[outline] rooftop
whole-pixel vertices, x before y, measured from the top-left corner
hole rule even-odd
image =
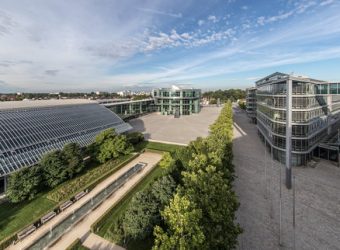
[[[14,101],[10,101],[0,102],[0,110],[18,109],[25,108],[49,107],[53,106],[72,105],[85,104],[96,103],[98,102],[86,99],[53,99],[49,100],[32,100]]]

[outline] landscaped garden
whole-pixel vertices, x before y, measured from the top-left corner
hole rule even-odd
[[[67,144],[64,149],[60,151],[54,151],[44,156],[42,160],[37,166],[26,168],[14,174],[10,179],[10,184],[8,193],[10,201],[0,204],[0,250],[4,241],[9,238],[13,239],[18,231],[35,222],[44,215],[52,210],[62,203],[85,189],[91,189],[122,167],[139,155],[131,153],[132,151],[139,152],[145,149],[172,151],[181,146],[143,142],[143,136],[139,133],[131,133],[126,136],[121,136],[115,135],[113,131],[105,131],[98,136],[95,143],[84,149],[80,149],[76,144]],[[159,168],[153,171],[146,179],[146,181],[161,172]],[[91,156],[91,160],[87,162],[80,161],[86,155]],[[134,190],[141,188],[139,184]]]
[[[136,156],[132,153],[133,147],[125,135],[118,135],[111,129],[102,132],[96,137],[96,141],[88,147],[82,149],[75,143],[65,145],[64,150],[58,150],[47,153],[37,165],[23,169],[14,173],[10,177],[7,192],[8,201],[0,204],[0,249],[15,239],[15,234],[27,226],[37,221],[40,217],[49,212],[64,201],[69,199],[77,193],[87,188],[91,189],[97,184],[112,174]],[[88,163],[82,160],[87,156],[91,159]]]
[[[239,205],[238,200],[233,190],[234,172],[234,167],[232,163],[232,107],[229,101],[223,108],[219,117],[210,128],[210,135],[205,138],[198,138],[186,147],[172,148],[168,145],[155,148],[157,144],[149,144],[152,150],[167,149],[157,169],[161,169],[156,178],[144,180],[146,184],[141,188],[137,187],[96,222],[92,228],[94,232],[130,250],[140,249],[234,249],[237,245],[237,237],[243,231],[235,221],[235,214]]]

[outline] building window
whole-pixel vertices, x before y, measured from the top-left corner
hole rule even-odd
[[[338,94],[338,84],[336,83],[332,84],[330,86],[330,93],[333,94]]]

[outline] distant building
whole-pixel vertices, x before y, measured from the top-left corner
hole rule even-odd
[[[252,88],[250,88],[246,89],[246,110],[247,114],[253,123],[256,123],[256,88],[254,87]]]
[[[177,113],[180,115],[189,115],[195,113],[199,113],[200,111],[201,90],[199,89],[185,88],[187,89],[176,87],[178,86],[173,86],[170,88],[164,88],[154,89],[152,92],[152,96],[154,100],[154,104],[158,112],[162,114],[169,115],[174,115]]]
[[[119,117],[108,109],[94,101],[82,99],[70,99],[66,100],[52,100],[0,102],[0,194],[6,191],[6,178],[12,173],[26,166],[35,165],[41,158],[46,153],[53,150],[60,149],[66,144],[72,142],[76,142],[82,146],[86,146],[93,142],[96,135],[102,131],[113,127],[117,133],[123,133],[131,129],[130,125],[126,123]]]

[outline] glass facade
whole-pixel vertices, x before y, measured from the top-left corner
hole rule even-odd
[[[256,123],[256,111],[257,107],[256,102],[257,104],[256,93],[256,88],[249,88],[247,89],[246,90],[246,111],[248,116],[251,120],[252,122]]]
[[[44,154],[52,150],[61,149],[66,143],[75,142],[83,146],[90,145],[98,133],[109,128],[114,128],[117,133],[122,133],[131,129],[130,125],[123,122],[118,116],[102,105],[91,103],[92,104],[66,105],[43,107],[34,107],[14,109],[4,109],[0,110],[0,177],[7,175],[16,170],[24,166],[30,166],[36,164]]]
[[[147,99],[143,100],[133,101],[119,102],[121,103],[104,104],[104,105],[116,114],[123,118],[133,117],[137,115],[141,115],[152,112],[156,111],[155,109],[154,100],[152,99]]]
[[[165,115],[172,115],[177,112],[181,115],[189,115],[193,113],[200,113],[200,108],[201,90],[197,89],[189,89],[167,88],[162,88],[153,90],[153,94],[154,102],[157,111]]]
[[[313,149],[317,146],[320,141],[327,136],[329,132],[327,129],[332,121],[339,119],[340,101],[340,85],[337,83],[329,83],[302,77],[298,77],[277,73],[279,76],[272,75],[257,82],[256,100],[257,108],[256,114],[257,116],[258,129],[262,139],[267,141],[273,148],[273,157],[281,162],[285,162],[286,134],[286,97],[287,85],[291,80],[292,88],[292,161],[293,165],[304,165],[311,157]]]

